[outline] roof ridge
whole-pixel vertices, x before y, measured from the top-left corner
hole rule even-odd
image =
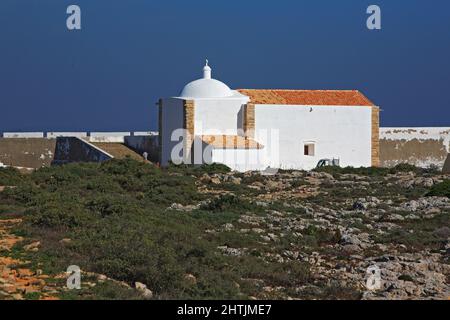
[[[238,91],[242,90],[255,91],[312,91],[339,92],[345,91],[348,92],[360,92],[359,90],[355,89],[248,89],[242,88],[240,89],[235,89]]]
[[[333,89],[329,90],[323,89],[312,90],[304,89],[238,89],[237,91],[250,97],[250,101],[255,104],[272,104],[295,105],[327,105],[332,106],[336,105],[349,106],[377,106],[360,91],[356,89]]]

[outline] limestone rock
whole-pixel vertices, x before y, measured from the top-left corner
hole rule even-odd
[[[189,284],[194,285],[197,283],[197,279],[194,275],[190,274],[186,274],[184,277],[184,278]]]
[[[24,246],[24,250],[27,251],[31,251],[33,252],[38,251],[41,244],[40,241],[35,241],[37,242],[34,242]]]
[[[377,205],[381,203],[381,202],[378,198],[374,197],[366,197],[364,198],[360,198],[355,201],[353,205],[353,210],[357,210],[364,211],[377,206]]]
[[[151,299],[153,296],[153,292],[149,289],[148,289],[146,285],[140,282],[135,282],[135,287],[141,294],[143,298],[147,299]]]

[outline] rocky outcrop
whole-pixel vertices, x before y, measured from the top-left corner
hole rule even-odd
[[[8,255],[2,255],[1,252],[9,253],[15,245],[23,241],[23,238],[15,235],[11,233],[11,229],[18,224],[21,223],[21,219],[10,219],[8,220],[0,220],[0,299],[6,299],[21,300],[26,297],[35,294],[37,299],[50,300],[56,299],[55,295],[57,291],[54,286],[46,282],[49,277],[44,274],[42,270],[32,270],[27,262],[12,258]],[[35,250],[39,247],[36,243],[29,245],[29,249]]]
[[[449,264],[450,244],[450,199],[446,197],[426,197],[426,192],[435,184],[449,178],[438,174],[420,174],[409,172],[390,173],[372,176],[353,174],[333,174],[317,172],[288,171],[269,176],[263,176],[258,173],[204,175],[199,181],[199,188],[212,194],[228,193],[232,188],[230,183],[233,176],[241,178],[238,185],[250,189],[247,199],[264,214],[249,212],[240,216],[236,222],[222,225],[220,229],[206,231],[210,233],[236,232],[257,238],[271,252],[265,254],[264,259],[285,263],[292,261],[301,261],[309,263],[316,288],[308,286],[295,288],[297,293],[315,291],[324,286],[336,286],[340,288],[351,288],[360,293],[360,298],[368,300],[383,299],[447,299],[450,295],[450,268]],[[241,257],[252,254],[252,248],[222,246],[217,248],[222,255]],[[380,273],[380,285],[376,288],[368,287],[368,271],[375,267]],[[277,292],[283,298],[284,287],[268,287],[263,284],[265,294]],[[279,250],[280,243],[291,243],[289,250]],[[272,209],[276,202],[277,210]]]

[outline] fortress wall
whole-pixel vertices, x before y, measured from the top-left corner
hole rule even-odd
[[[380,154],[381,166],[390,167],[400,163],[407,163],[422,167],[427,167],[434,165],[442,168],[447,157],[450,152],[450,128],[446,127],[431,127],[429,128],[380,128]]]
[[[153,135],[149,136],[129,136],[125,137],[125,145],[127,146],[136,152],[141,155],[145,152],[149,153],[148,154],[147,160],[151,161],[155,163],[159,161],[159,139],[158,135]]]
[[[109,143],[107,142],[114,143],[124,143],[125,136],[131,136],[131,132],[104,132],[106,133],[98,132],[92,132],[89,137],[89,141],[94,142]]]
[[[72,132],[11,132],[0,134],[0,159],[0,163],[17,167],[34,168],[51,165],[54,159],[57,137],[80,137],[89,142],[115,142],[123,143],[140,154],[147,152],[149,161],[158,162],[158,132],[120,132],[114,133],[106,132],[102,133]],[[447,157],[450,152],[450,127],[416,128],[380,128],[380,156],[381,166],[390,167],[400,163],[408,163],[423,167],[434,165],[442,168]],[[81,157],[75,152],[74,160]]]
[[[7,166],[26,168],[32,168],[36,169],[42,167],[47,167],[53,164],[57,164],[75,162],[100,162],[111,159],[112,156],[88,142],[77,137],[58,137],[56,138],[0,138],[0,162]]]
[[[0,137],[7,138],[43,138],[45,137],[45,133],[43,132],[3,132],[5,133],[0,133]]]
[[[52,164],[62,164],[74,162],[101,162],[112,159],[114,157],[103,150],[84,140],[76,137],[58,137],[56,140],[56,146],[54,159]]]
[[[123,144],[124,137],[129,136],[149,136],[158,135],[158,132],[151,131],[121,132],[80,132],[76,131],[74,132],[0,132],[0,138],[47,138],[68,137],[72,137],[87,138],[93,142],[111,142],[115,143],[122,142]]]
[[[29,168],[39,168],[45,166],[50,166],[54,158],[56,143],[56,139],[38,138],[0,138],[0,162],[9,166]]]
[[[126,145],[141,155],[147,151],[149,161],[157,162],[159,146],[158,141],[158,132],[147,132],[40,132],[0,132],[0,163],[10,166],[28,168],[39,168],[45,166],[49,166],[54,163],[64,163],[82,161],[103,161],[112,157],[108,153],[94,145],[96,143],[121,143]]]
[[[83,138],[88,136],[88,133],[86,132],[47,132],[46,135],[47,138],[67,137],[76,137]]]

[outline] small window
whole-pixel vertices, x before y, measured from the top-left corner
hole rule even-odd
[[[304,155],[307,156],[314,156],[315,154],[315,145],[312,143],[308,143],[304,144]]]

